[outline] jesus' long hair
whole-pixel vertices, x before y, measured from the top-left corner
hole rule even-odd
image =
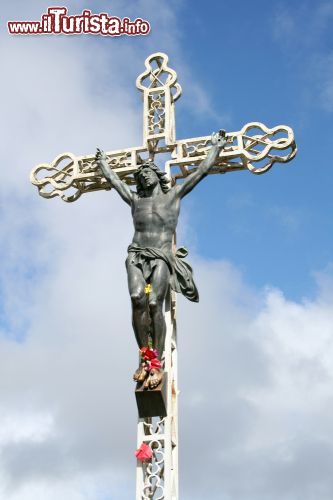
[[[147,161],[142,164],[134,174],[134,178],[136,182],[137,189],[137,193],[139,197],[144,197],[145,190],[141,182],[141,174],[140,176],[141,171],[144,167],[148,167],[155,172],[158,177],[160,186],[164,194],[170,190],[170,182],[165,171],[160,170],[152,161]]]

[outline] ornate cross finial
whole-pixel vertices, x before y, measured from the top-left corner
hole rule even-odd
[[[174,144],[176,138],[175,131],[175,114],[174,103],[180,96],[182,91],[181,87],[177,82],[177,73],[167,65],[168,61],[168,56],[163,53],[156,53],[149,56],[145,61],[146,71],[139,75],[136,81],[136,86],[143,94],[144,105],[143,116],[144,120],[143,133],[143,142],[147,147],[149,151],[154,152],[159,142],[164,142],[165,146]]]

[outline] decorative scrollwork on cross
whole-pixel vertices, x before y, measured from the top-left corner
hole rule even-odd
[[[166,87],[169,88],[173,96],[174,103],[181,95],[181,87],[177,81],[177,73],[172,69],[168,67],[168,56],[163,53],[156,53],[149,56],[145,61],[146,70],[137,77],[136,84],[137,88],[143,92],[160,91],[164,91]]]
[[[44,163],[37,165],[31,174],[30,179],[32,183],[38,187],[40,195],[45,198],[52,198],[56,196],[59,196],[67,201],[75,201],[81,194],[80,189],[75,185],[80,169],[79,160],[72,153],[64,153],[57,156],[51,164]],[[64,196],[64,191],[73,187],[72,193],[68,196],[67,192]]]
[[[152,419],[145,419],[143,423],[145,435],[145,440],[149,445],[152,451],[152,459],[143,465],[144,480],[142,486],[141,496],[142,500],[161,500],[165,498],[165,479],[164,475],[165,467],[165,418],[156,418],[153,423]]]
[[[145,62],[146,70],[137,77],[136,84],[137,88],[143,93],[144,105],[144,135],[143,140],[149,150],[155,149],[160,141],[171,144],[175,141],[175,127],[174,104],[180,96],[182,91],[180,86],[177,81],[177,73],[172,69],[168,67],[168,56],[163,53],[155,53],[148,57]]]
[[[281,125],[271,128],[266,127],[264,124],[257,122],[252,122],[243,127],[237,137],[238,143],[238,148],[242,157],[246,158],[247,162],[246,166],[252,173],[259,174],[267,172],[275,162],[285,163],[293,159],[297,151],[293,132],[291,128],[285,125]],[[261,167],[254,165],[264,159],[266,161]]]
[[[163,94],[159,93],[151,96],[149,103],[148,120],[148,129],[150,135],[159,134],[163,134],[165,130],[165,117],[164,98]]]
[[[51,198],[58,196],[66,202],[71,202],[75,201],[84,193],[99,190],[110,190],[111,186],[94,164],[95,156],[77,157],[71,153],[63,153],[55,158],[54,162],[48,163],[43,163],[36,166],[30,174],[30,180],[33,185],[37,186],[40,195],[45,198]],[[105,153],[112,168],[116,170],[120,178],[129,185],[135,184],[133,174],[142,162],[141,155],[145,150],[143,147]]]

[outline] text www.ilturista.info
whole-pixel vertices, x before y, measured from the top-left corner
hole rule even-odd
[[[150,22],[137,17],[133,22],[127,16],[122,19],[114,16],[110,16],[106,13],[92,14],[92,11],[87,9],[83,10],[81,15],[75,15],[71,16],[67,15],[68,11],[67,7],[49,7],[46,13],[42,14],[41,21],[7,21],[8,33],[15,35],[56,35],[63,34],[67,35],[88,34],[107,36],[116,36],[127,35],[131,36],[146,35],[150,32]]]

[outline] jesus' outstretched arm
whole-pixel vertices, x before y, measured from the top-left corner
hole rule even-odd
[[[133,198],[134,194],[126,183],[122,181],[116,173],[110,166],[108,163],[106,154],[97,148],[97,152],[95,158],[95,163],[101,170],[106,179],[110,181],[112,187],[114,187],[121,197],[127,204],[131,205]]]
[[[197,169],[184,180],[184,182],[176,187],[178,194],[181,198],[188,194],[207,174],[209,170],[215,163],[218,157],[221,150],[224,146],[226,142],[225,133],[224,131],[222,131],[213,134],[211,139],[212,145],[208,153],[206,158],[200,163]]]

